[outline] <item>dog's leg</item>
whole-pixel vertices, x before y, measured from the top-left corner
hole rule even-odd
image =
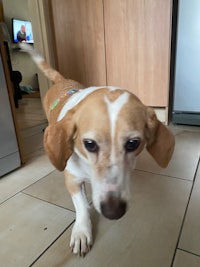
[[[76,214],[76,220],[74,226],[72,230],[70,245],[74,254],[78,254],[82,256],[83,256],[89,251],[92,244],[92,230],[90,217],[89,210],[89,205],[87,201],[83,184],[77,184],[74,180],[75,177],[69,173],[70,172],[65,171],[65,182],[68,190],[71,195],[73,203],[75,208]]]

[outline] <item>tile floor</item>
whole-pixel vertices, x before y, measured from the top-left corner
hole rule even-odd
[[[193,267],[200,267],[200,168],[199,164],[200,152],[200,128],[177,126],[171,127],[176,137],[176,148],[172,161],[166,169],[160,169],[146,152],[142,153],[138,160],[137,167],[133,174],[132,186],[132,197],[127,214],[118,221],[110,221],[100,216],[91,208],[91,212],[95,242],[91,251],[85,258],[80,258],[71,254],[69,247],[70,234],[75,218],[74,208],[64,185],[63,175],[54,169],[47,159],[42,146],[42,129],[46,126],[46,121],[38,107],[37,111],[31,111],[32,115],[24,115],[28,119],[23,118],[23,111],[19,117],[27,163],[21,168],[7,175],[0,180],[0,266],[7,267],[25,267],[29,266],[40,267],[70,267],[74,266],[99,267]],[[26,100],[22,103],[28,109],[31,100]],[[36,106],[40,104],[36,99]],[[40,119],[36,119],[38,112]]]

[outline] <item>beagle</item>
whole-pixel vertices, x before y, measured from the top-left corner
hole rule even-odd
[[[166,167],[170,161],[174,148],[175,142],[174,137],[170,131],[158,120],[153,109],[146,106],[133,94],[126,90],[114,87],[105,86],[84,88],[85,87],[73,80],[65,79],[62,75],[52,68],[45,62],[44,58],[27,45],[21,44],[22,48],[31,54],[33,59],[42,71],[54,84],[48,91],[44,99],[44,107],[49,124],[44,133],[44,147],[53,165],[60,171],[64,171],[66,187],[71,195],[76,211],[76,220],[72,231],[70,245],[74,254],[84,255],[88,252],[92,244],[92,229],[89,211],[89,207],[83,187],[83,183],[87,181],[91,183],[93,204],[96,210],[107,218],[113,220],[121,218],[126,212],[129,193],[129,184],[136,161],[137,157],[145,147],[158,164],[162,167]]]

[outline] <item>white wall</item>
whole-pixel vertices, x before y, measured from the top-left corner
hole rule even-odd
[[[11,44],[11,50],[10,52],[13,70],[18,70],[22,73],[23,79],[21,83],[21,85],[30,85],[34,88],[37,88],[38,86],[36,74],[38,70],[37,69],[37,68],[33,62],[28,55],[15,50],[16,44]],[[2,0],[4,13],[4,19],[12,38],[12,28],[11,19],[14,18],[25,20],[31,20],[31,17],[29,12],[28,1],[26,0]]]
[[[52,44],[51,31],[49,12],[49,0],[27,0],[28,4],[33,28],[34,36],[34,42],[35,40],[34,48],[42,54],[47,62],[52,66],[54,66],[54,60]],[[51,83],[44,75],[39,69],[38,72],[38,77],[40,88],[40,94],[42,101],[44,96],[49,88],[51,84]]]

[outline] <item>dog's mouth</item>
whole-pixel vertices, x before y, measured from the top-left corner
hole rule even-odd
[[[101,213],[107,218],[111,220],[116,220],[121,218],[126,212],[127,208],[127,204],[125,200],[121,199],[121,198],[116,196],[111,193],[109,194],[108,194],[105,200],[101,201],[100,205]]]

